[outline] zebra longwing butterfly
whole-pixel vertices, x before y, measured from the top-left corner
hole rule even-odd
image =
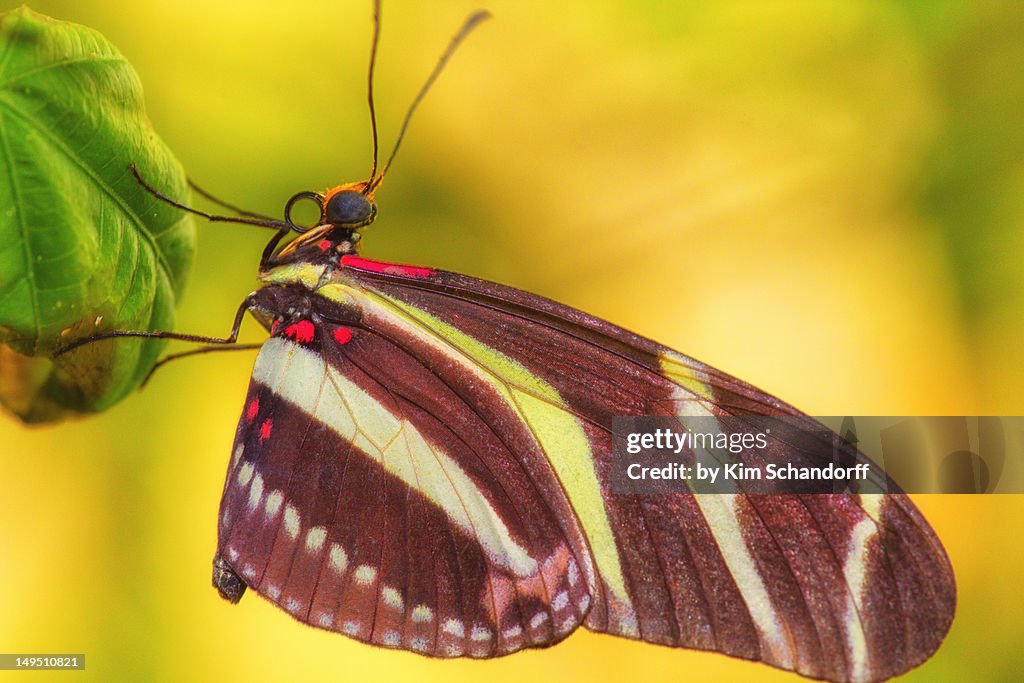
[[[675,647],[717,651],[832,681],[877,681],[901,674],[932,656],[950,626],[955,605],[955,577],[940,541],[911,501],[903,494],[871,495],[618,494],[611,490],[612,416],[803,415],[747,383],[605,321],[524,291],[432,268],[379,262],[358,255],[360,230],[376,218],[374,195],[391,161],[377,174],[376,145],[370,179],[293,197],[286,207],[284,223],[252,217],[237,220],[280,228],[260,261],[261,286],[241,306],[229,341],[234,343],[242,314],[251,312],[271,333],[259,351],[234,442],[220,506],[213,583],[223,597],[236,603],[249,587],[300,621],[369,643],[439,657],[495,657],[557,643],[579,628]],[[304,231],[291,220],[292,205],[306,199],[319,204],[320,220]],[[447,58],[481,14],[461,30],[410,109],[409,116]],[[282,248],[288,228],[303,233]]]

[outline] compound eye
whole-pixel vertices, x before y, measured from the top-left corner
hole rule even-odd
[[[344,190],[332,196],[325,207],[325,222],[332,225],[357,227],[371,222],[376,214],[376,208],[372,201],[359,192],[352,190]]]

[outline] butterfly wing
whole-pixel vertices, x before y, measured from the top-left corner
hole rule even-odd
[[[524,644],[546,645],[571,630],[581,614],[588,628],[666,645],[715,650],[830,680],[881,680],[913,667],[935,651],[951,623],[956,588],[948,560],[933,532],[906,496],[622,495],[610,490],[612,416],[769,414],[799,416],[800,412],[743,382],[608,323],[534,295],[455,274],[344,257],[344,276],[321,288],[308,303],[320,338],[331,325],[368,344],[338,344],[339,373],[357,387],[418,406],[399,410],[381,399],[366,404],[365,422],[384,414],[401,415],[431,447],[450,456],[442,469],[520,471],[519,479],[470,477],[480,505],[468,518],[501,520],[511,542],[535,560],[556,556],[557,586],[541,594],[522,586],[504,609],[460,613],[465,632],[474,618],[494,633],[518,626],[530,640],[532,626],[552,619],[555,628]],[[400,485],[380,466],[372,476],[366,467],[357,486],[326,487],[326,496],[373,489],[365,506],[378,508],[373,515],[393,515],[396,503],[423,491],[407,477]],[[353,538],[372,538],[377,553],[405,551],[411,577],[430,565],[369,522],[335,517]],[[465,531],[439,497],[424,495],[416,503],[452,538],[452,555],[459,541],[479,552],[483,539]],[[366,466],[366,450],[350,439],[324,448],[320,461],[340,451]],[[459,576],[510,576],[490,556]],[[460,584],[462,604],[481,604],[488,591],[480,584]],[[287,352],[272,351],[282,387],[296,385],[296,374],[283,369]],[[230,514],[246,497],[229,476],[224,505]],[[221,557],[231,557],[233,533],[247,534],[248,523],[221,536]],[[275,452],[263,458],[289,478],[301,465],[281,462]],[[248,454],[254,428],[241,425],[238,438]],[[285,406],[305,405],[299,397],[270,391]],[[535,519],[544,531],[527,532],[524,519]],[[346,593],[337,603],[342,612],[354,604]],[[296,572],[294,556],[278,571]],[[324,585],[323,572],[302,585]],[[303,381],[309,395],[321,382]],[[444,424],[448,431],[432,431],[432,421]],[[250,582],[267,595],[263,579]],[[264,392],[269,385],[255,382],[253,391]],[[386,500],[380,492],[391,485],[394,492]],[[433,594],[455,600],[435,585]],[[498,643],[492,653],[512,651]],[[573,618],[557,619],[565,608]]]
[[[472,387],[450,386],[401,346],[371,330],[337,324],[314,315],[280,327],[258,355],[222,501],[219,550],[220,582],[239,579],[302,621],[383,646],[405,648],[431,655],[488,657],[558,641],[579,625],[589,609],[590,591],[581,568],[587,559],[586,544],[570,508],[541,452],[513,452],[511,444],[530,438],[521,423],[498,429]]]

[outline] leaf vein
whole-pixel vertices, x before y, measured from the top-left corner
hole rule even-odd
[[[22,250],[25,262],[25,277],[29,283],[29,297],[32,308],[34,332],[34,338],[32,342],[34,353],[38,350],[41,334],[40,308],[37,294],[38,294],[34,272],[32,268],[33,256],[28,230],[20,200],[21,190],[17,181],[17,176],[13,164],[7,164],[8,173],[16,210],[18,228],[21,235]],[[5,159],[12,159],[12,154],[8,134],[6,117],[0,116],[0,142],[3,146]]]
[[[103,57],[81,56],[83,57],[70,58],[52,62],[32,68],[10,77],[4,80],[0,80],[0,89],[6,89],[12,84],[31,76],[56,68],[72,66],[81,63],[126,63],[123,57]]]

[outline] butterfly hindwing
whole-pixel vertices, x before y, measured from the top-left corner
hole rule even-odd
[[[513,456],[503,440],[522,437],[519,423],[505,419],[508,430],[484,419],[471,404],[399,346],[367,330],[346,326],[313,315],[282,325],[261,350],[236,439],[237,458],[229,472],[222,507],[219,554],[252,587],[304,622],[388,647],[400,647],[438,656],[493,656],[557,641],[577,627],[589,609],[590,589],[585,578],[586,549],[573,517],[548,468]]]

